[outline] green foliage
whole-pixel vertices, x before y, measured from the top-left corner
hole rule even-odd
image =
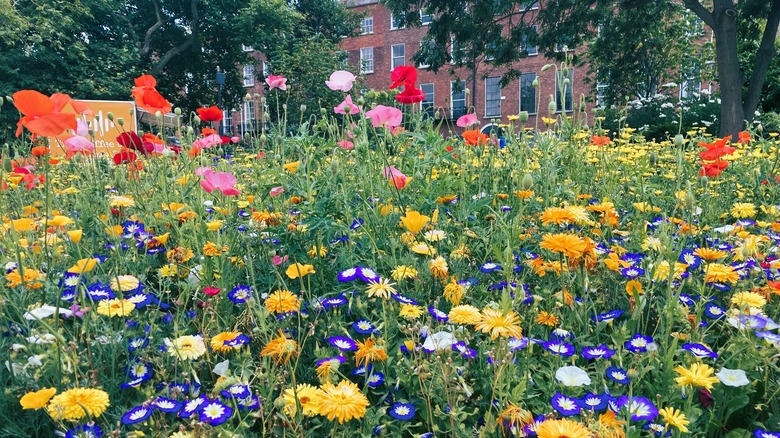
[[[609,133],[619,133],[622,128],[627,127],[634,128],[646,138],[657,141],[669,140],[677,134],[695,130],[714,135],[718,134],[720,127],[718,118],[719,108],[718,103],[705,97],[699,97],[680,100],[676,97],[666,94],[659,94],[649,98],[638,99],[628,102],[624,107],[616,106],[599,111],[599,116],[603,116],[602,127]]]

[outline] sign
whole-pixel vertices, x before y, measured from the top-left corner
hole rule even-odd
[[[121,150],[121,146],[116,139],[122,132],[137,131],[137,124],[135,103],[131,101],[110,101],[88,100],[77,100],[88,106],[92,113],[78,116],[87,123],[88,129],[93,132],[94,138],[89,138],[95,144],[95,153],[112,156]],[[70,132],[61,134],[54,139],[50,139],[50,145],[53,155],[65,155],[66,152],[62,142],[72,136]],[[75,110],[68,104],[61,112],[76,114]],[[124,120],[124,125],[120,126],[116,123],[120,118]],[[113,113],[114,121],[109,120],[108,113]]]

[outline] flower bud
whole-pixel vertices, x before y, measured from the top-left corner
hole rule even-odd
[[[678,147],[683,146],[685,142],[685,140],[682,134],[677,134],[674,138],[674,145]]]
[[[649,165],[652,167],[656,167],[657,165],[658,160],[658,156],[656,152],[652,152],[649,157]]]
[[[282,105],[283,110],[286,111],[287,109],[287,105],[286,103]]]
[[[3,157],[3,169],[7,172],[13,172],[14,167],[11,159],[7,157]]]
[[[703,188],[707,188],[709,183],[709,178],[706,176],[702,176],[699,178],[700,184]]]
[[[554,114],[556,112],[557,106],[554,98],[553,95],[550,95],[550,101],[548,104],[548,111],[550,114]]]
[[[684,200],[685,204],[688,209],[692,209],[694,207],[695,203],[695,197],[692,191],[688,190],[685,194]]]
[[[258,99],[260,98],[260,94],[258,93],[254,93],[254,96],[253,94],[254,99]]]
[[[163,114],[162,112],[158,110],[158,111],[155,112],[155,117],[160,118],[164,115]]]
[[[301,105],[300,106],[300,111],[303,113],[305,113],[307,109],[307,105],[303,104]]]
[[[553,64],[547,64],[543,66],[540,71],[543,72],[547,71],[548,70],[553,67]]]
[[[538,88],[540,86],[540,82],[539,82],[538,78],[536,78],[532,81],[532,85],[534,88]]]
[[[120,117],[118,119],[117,117],[116,123],[120,126],[124,126],[124,118]]]
[[[763,131],[763,125],[760,123],[759,123],[756,128],[756,133],[757,131],[760,135]],[[0,102],[0,105],[2,105],[2,102]]]
[[[520,111],[518,115],[519,117],[518,121],[519,120],[522,124],[523,123],[527,122],[529,118],[529,114],[528,111]]]
[[[94,137],[95,135],[95,131],[93,129],[89,129],[88,132],[88,136],[90,137]]]
[[[2,106],[4,102],[4,100],[2,96],[0,96],[0,106]]]
[[[201,121],[200,117],[196,115],[196,116],[193,117],[193,122],[196,124],[200,124],[201,122]]]
[[[320,108],[320,114],[324,116],[325,115],[326,115],[327,110],[324,108]]]
[[[111,121],[113,122],[114,120],[114,116],[113,112],[107,112],[107,118]]]
[[[357,103],[359,105],[364,105],[365,103],[365,98],[361,96],[362,97],[358,98]]]
[[[6,96],[5,98],[9,103],[13,103],[14,101],[12,97],[13,96]]]
[[[248,93],[244,96],[244,100],[246,101],[250,101],[252,98],[252,96]]]
[[[178,107],[174,109],[174,114],[177,116],[181,116],[182,112],[181,108]]]
[[[521,186],[523,190],[530,190],[532,187],[534,182],[533,180],[533,176],[529,173],[528,173],[523,176],[521,183]]]
[[[639,376],[639,372],[634,368],[629,368],[631,369],[627,370],[627,376],[628,378],[633,380],[638,378]]]

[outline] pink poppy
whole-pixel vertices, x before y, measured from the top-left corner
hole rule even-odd
[[[232,174],[225,172],[217,172],[215,173],[210,173],[206,175],[205,179],[201,180],[200,183],[203,189],[210,193],[216,190],[220,191],[224,196],[235,196],[240,194],[241,192],[235,188],[237,181],[236,177]]]
[[[334,91],[338,91],[349,92],[353,86],[353,82],[356,78],[352,73],[343,70],[339,70],[332,73],[329,80],[324,82],[330,89]]]
[[[287,88],[286,83],[287,79],[281,75],[269,75],[265,81],[269,87],[269,91],[274,88],[277,88],[285,92]]]
[[[75,135],[81,136],[82,137],[86,137],[89,135],[89,131],[88,124],[82,119],[77,119],[77,128],[75,131]]]
[[[213,146],[220,145],[222,144],[222,139],[219,135],[215,134],[208,135],[209,136],[195,140],[193,143],[193,148],[198,149],[204,149],[209,148]]]
[[[241,140],[240,139],[238,136],[234,136],[230,138],[230,141],[233,143],[237,143]]]
[[[275,197],[283,193],[284,193],[284,187],[282,186],[278,186],[272,188],[269,193],[271,197]]]
[[[85,138],[80,136],[73,136],[64,141],[64,145],[66,149],[66,156],[69,158],[76,154],[81,154],[88,155],[95,151],[95,146],[92,142]]]
[[[343,140],[337,143],[339,147],[345,150],[350,150],[354,148],[354,143],[350,141],[346,140]]]
[[[362,112],[362,108],[354,104],[352,100],[351,95],[347,95],[344,101],[341,102],[338,106],[334,107],[334,112],[337,114],[357,114]],[[347,113],[347,109],[349,110]]]
[[[212,286],[205,286],[203,290],[204,294],[208,296],[212,297],[220,293],[220,288],[219,288]]]
[[[203,177],[215,172],[209,167],[208,167],[203,166],[196,169],[195,174],[200,177]]]
[[[399,190],[404,188],[413,178],[408,177],[396,168],[393,166],[389,166],[384,169],[383,174],[384,177],[389,179],[390,183]]]
[[[290,256],[284,255],[286,256],[281,257],[277,255],[274,255],[272,259],[272,263],[276,266],[278,266],[288,261],[289,257]]]
[[[375,127],[387,126],[389,128],[393,128],[399,126],[402,120],[402,113],[399,109],[382,105],[378,105],[372,110],[365,113],[367,117],[371,118],[372,124]]]
[[[477,123],[477,118],[475,114],[471,113],[472,114],[466,114],[458,118],[456,125],[459,127],[464,128],[468,127]]]

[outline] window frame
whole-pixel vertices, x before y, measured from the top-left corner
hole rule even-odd
[[[555,70],[555,93],[556,113],[568,112],[572,112],[574,107],[573,102],[573,98],[574,94],[573,90],[574,80],[574,69],[570,67],[568,76],[569,82],[569,86],[565,89],[563,98],[560,96],[560,89],[557,81],[565,79],[562,75],[563,71]],[[564,97],[565,98],[563,111],[561,111],[560,104]]]
[[[529,72],[520,74],[519,95],[519,100],[518,104],[519,111],[527,111],[529,115],[533,115],[537,114],[537,106],[538,102],[537,95],[537,88],[533,86],[533,82],[538,76],[536,72]],[[528,82],[530,88],[533,92],[533,104],[531,109],[523,109],[523,84],[524,80],[523,77],[531,77],[528,75],[533,75],[532,79]]]
[[[526,51],[527,56],[534,56],[538,55],[538,45],[532,46],[532,51],[529,45],[528,40],[530,36],[524,35],[526,41],[521,41],[521,51]],[[538,35],[538,25],[533,25],[529,27],[529,28],[533,34]]]
[[[370,74],[374,73],[375,69],[374,47],[364,47],[359,49],[360,73],[363,74]],[[364,57],[364,51],[370,51],[370,64],[371,68],[368,70],[367,65],[365,62],[369,59]]]
[[[361,35],[366,35],[373,34],[374,32],[374,17],[372,16],[366,16],[368,17],[363,17],[361,21]],[[370,25],[370,31],[365,30],[369,27],[366,24],[367,20],[370,20],[371,24]]]
[[[402,63],[398,65],[401,65],[406,65],[405,44],[406,43],[398,43],[400,44],[395,44],[391,45],[391,60],[390,71],[394,70],[397,66],[399,66],[395,64],[397,58],[403,58]],[[397,47],[401,47],[403,51],[403,55],[399,57],[395,56],[394,49]]]
[[[466,84],[465,80],[460,80],[455,81],[450,81],[450,112],[451,118],[455,119],[456,118],[466,114],[467,109],[466,102]],[[462,93],[463,97],[462,99],[456,99],[463,102],[462,110],[462,114],[458,114],[456,117],[455,108],[455,100],[453,91],[455,88],[454,86],[456,82],[458,83],[462,83],[461,91],[458,93]]]
[[[392,12],[390,15],[390,30],[398,30],[403,29],[407,26],[398,26],[395,21],[395,16]]]
[[[483,113],[485,118],[500,118],[502,110],[501,105],[501,91],[502,89],[500,79],[501,81],[501,76],[493,76],[489,77],[484,77],[484,109]],[[497,114],[488,114],[488,93],[489,95],[488,86],[488,80],[497,80],[494,85],[498,85],[498,95],[497,99],[490,99],[490,102],[497,102]]]
[[[425,113],[434,118],[435,112],[435,83],[431,82],[429,83],[421,83],[420,88],[425,94],[425,98],[420,103],[420,108],[421,112]],[[431,89],[430,94],[425,89],[429,85]],[[426,104],[430,106],[426,109]]]

